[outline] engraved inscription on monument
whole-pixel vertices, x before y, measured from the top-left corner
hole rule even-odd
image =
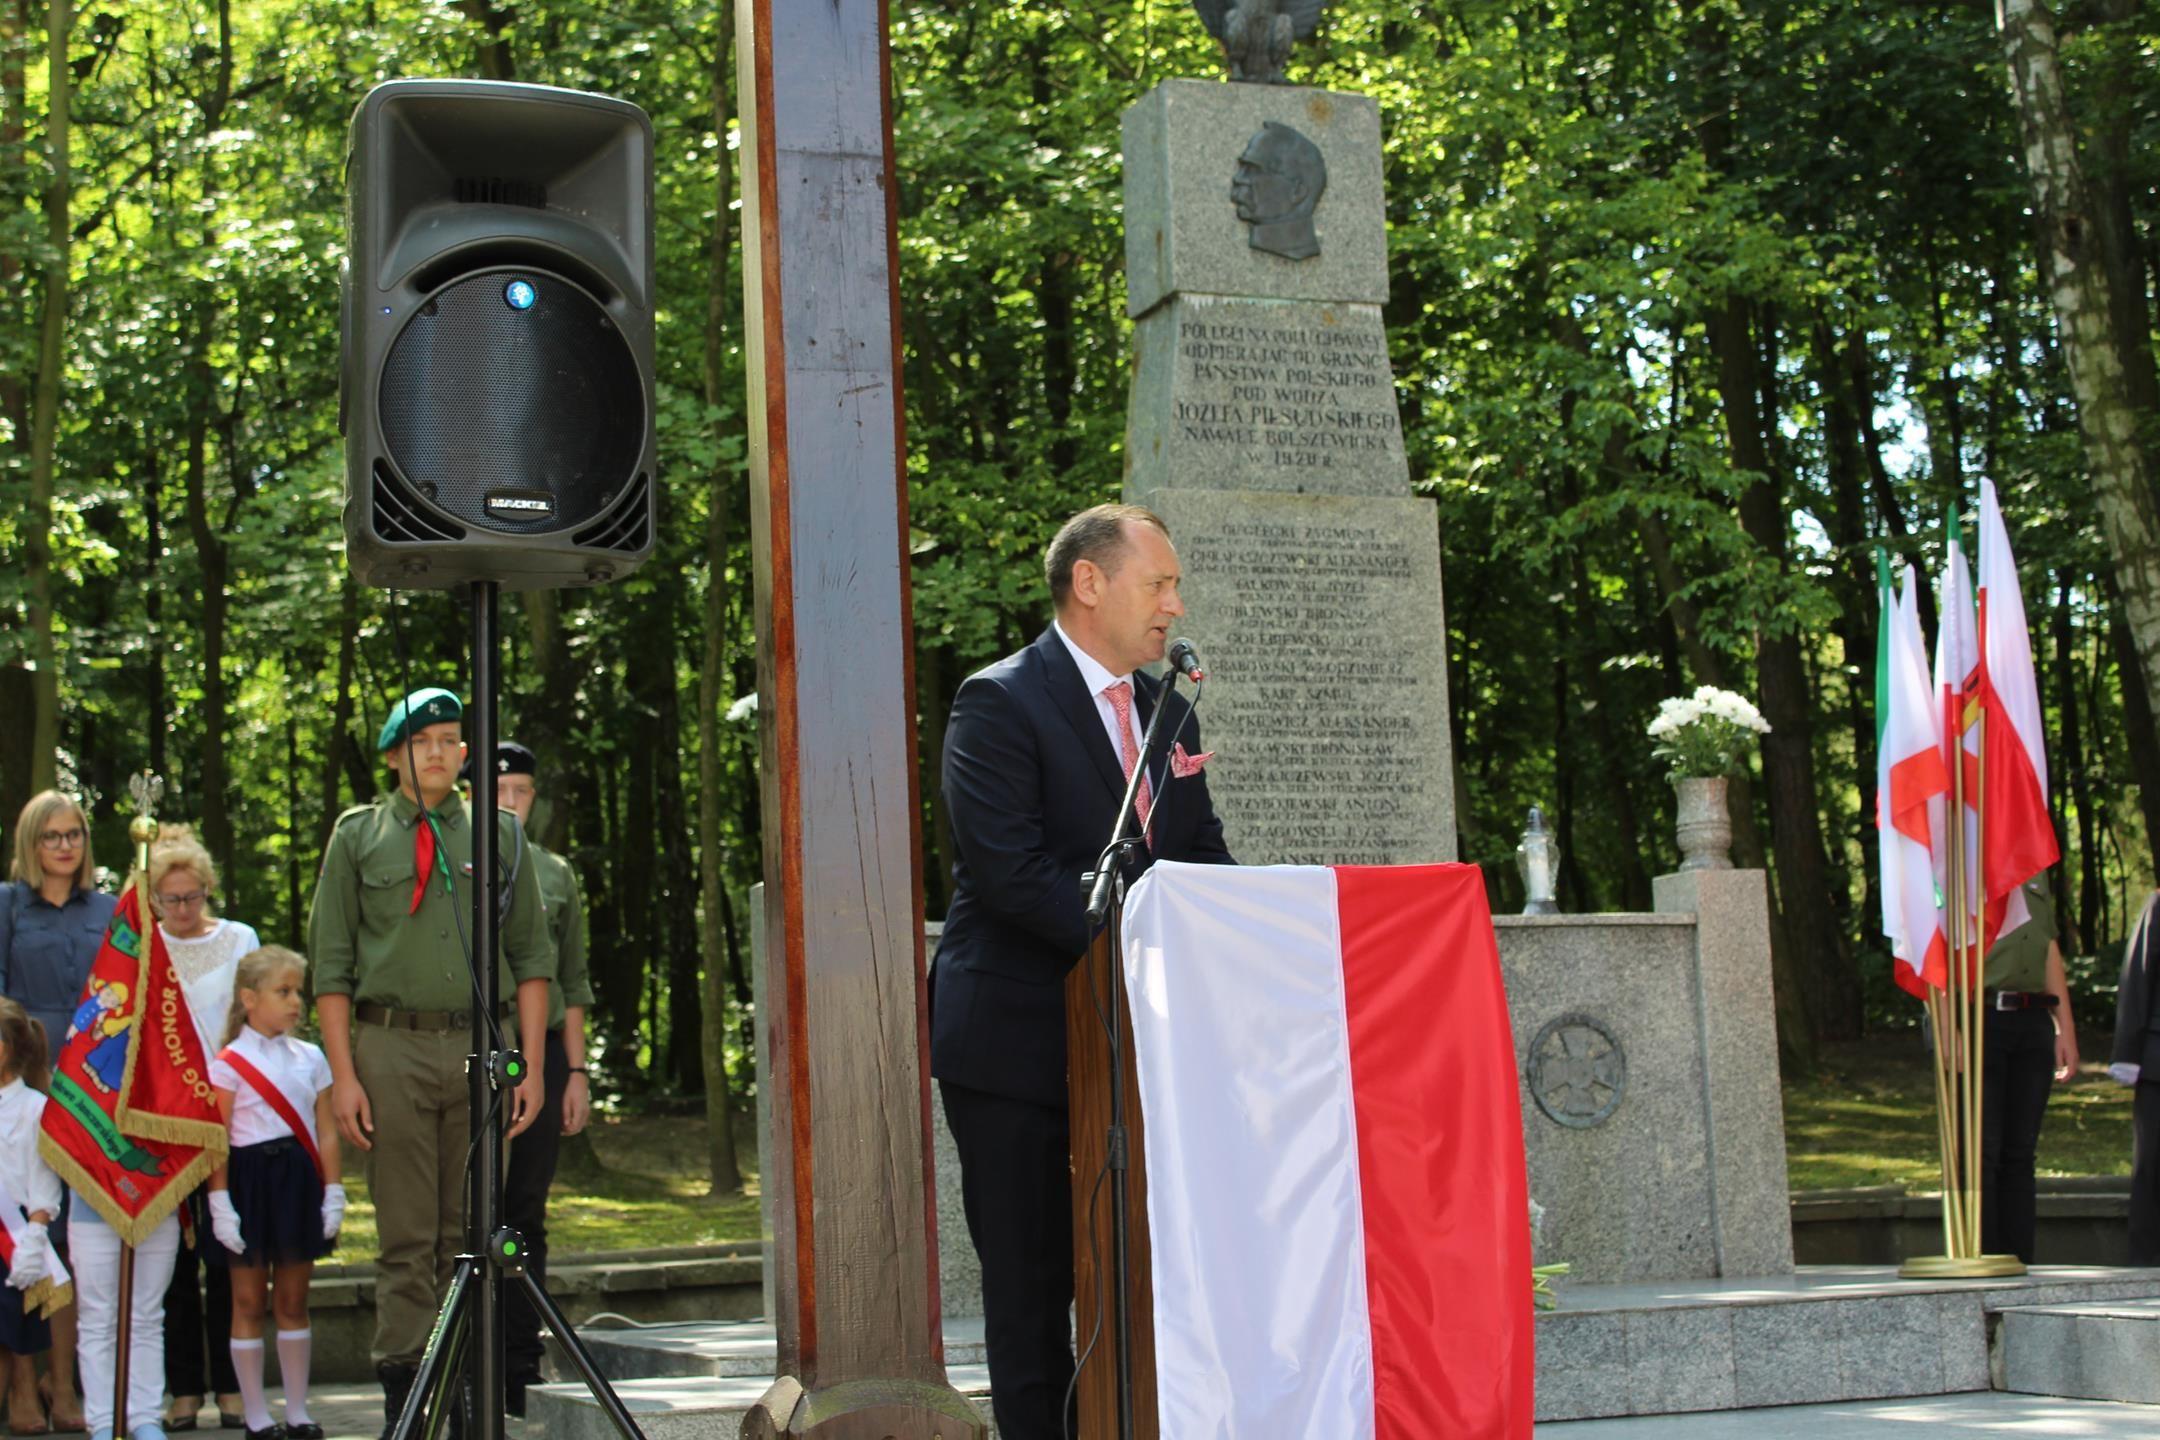
[[[1442,636],[1418,623],[1436,610],[1438,555],[1429,505],[1423,501],[1242,495],[1178,490],[1152,497],[1180,539],[1188,610],[1196,633],[1235,636],[1235,643],[1216,648],[1201,720],[1209,745],[1222,753],[1209,773],[1241,860],[1265,863],[1398,863],[1452,858],[1454,836],[1447,771],[1433,762],[1448,753]]]
[[[1172,486],[1356,494],[1406,494],[1408,475],[1383,326],[1376,307],[1182,297],[1140,321],[1140,362],[1134,393],[1131,461],[1135,487]]]

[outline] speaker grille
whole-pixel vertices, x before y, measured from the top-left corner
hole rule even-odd
[[[594,521],[637,475],[646,428],[642,387],[633,351],[596,300],[573,283],[543,271],[503,268],[472,273],[444,284],[419,307],[393,342],[379,379],[379,409],[385,448],[402,478],[435,506],[475,528],[502,534],[544,534]],[[523,309],[511,303],[514,286],[529,286],[530,301]]]
[[[641,473],[636,480],[634,497],[614,514],[574,536],[573,543],[582,548],[607,549],[627,553],[636,553],[650,546],[652,522],[651,489]]]
[[[373,470],[374,527],[379,537],[387,541],[402,543],[416,543],[463,540],[464,528],[436,520],[409,488],[379,459]]]

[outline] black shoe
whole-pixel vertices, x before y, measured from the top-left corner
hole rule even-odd
[[[312,1422],[297,1424],[287,1422],[280,1427],[285,1440],[325,1440],[325,1434],[320,1424]]]
[[[385,1421],[380,1440],[390,1440],[417,1377],[417,1366],[386,1360],[376,1367],[377,1377],[383,1388],[385,1400]],[[416,1434],[424,1431],[424,1419],[422,1425],[416,1428]]]
[[[287,1432],[282,1425],[274,1422],[270,1425],[263,1428],[245,1427],[245,1440],[283,1440]]]

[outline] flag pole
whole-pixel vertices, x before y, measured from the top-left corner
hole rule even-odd
[[[129,1382],[132,1302],[135,1276],[135,1247],[124,1238],[121,1243],[117,1284],[113,1412],[112,1435],[127,1436],[127,1398]],[[160,779],[145,772],[133,788],[140,812],[130,823],[130,836],[135,846],[135,876],[139,917],[144,924],[143,946],[151,946],[150,928],[159,923],[151,904],[151,886],[149,878],[150,848],[158,833],[153,811],[163,788]]]

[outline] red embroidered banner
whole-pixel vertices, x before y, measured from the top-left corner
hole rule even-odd
[[[49,1099],[42,1118],[41,1152],[63,1179],[85,1197],[128,1244],[139,1244],[223,1158],[228,1140],[209,1081],[203,1046],[156,924],[145,926],[142,890],[133,884],[124,892],[65,1035],[58,1038]]]

